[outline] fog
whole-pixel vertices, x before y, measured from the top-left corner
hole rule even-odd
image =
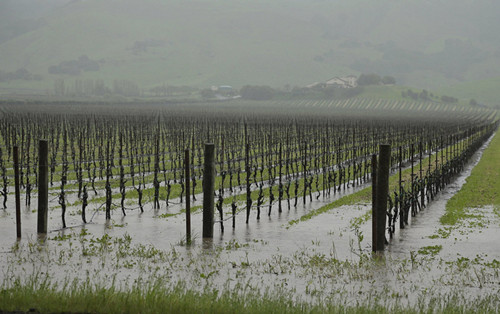
[[[303,1],[228,1],[163,1],[151,0],[143,1],[53,0],[47,1],[5,0],[0,3],[0,72],[13,73],[24,68],[30,75],[13,76],[22,82],[10,82],[10,87],[52,88],[54,80],[97,79],[109,82],[119,79],[134,82],[140,88],[150,88],[162,84],[203,88],[215,85],[229,85],[239,87],[248,84],[268,85],[278,89],[287,86],[303,86],[335,77],[368,73],[396,77],[397,84],[432,90],[498,78],[500,74],[500,39],[497,35],[500,23],[496,15],[500,10],[500,2],[491,0],[393,1],[311,0]],[[90,69],[76,64],[81,57],[98,64]],[[73,68],[65,69],[72,62]]]

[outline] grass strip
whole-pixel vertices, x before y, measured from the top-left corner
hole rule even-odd
[[[0,289],[0,312],[71,313],[420,313],[425,312],[440,313],[495,312],[495,305],[499,298],[494,294],[464,303],[459,301],[457,296],[453,296],[448,299],[434,299],[428,304],[418,303],[414,308],[398,304],[385,306],[375,303],[348,305],[330,303],[315,305],[300,301],[296,301],[284,292],[278,293],[269,292],[262,295],[248,291],[244,293],[230,292],[220,292],[215,289],[207,289],[203,292],[196,292],[186,289],[182,284],[169,288],[156,284],[143,287],[136,286],[124,291],[118,289],[113,286],[106,288],[86,282],[82,284],[70,283],[62,287],[42,279],[42,281],[25,285],[18,283],[12,287]]]
[[[474,168],[459,192],[454,195],[446,204],[446,213],[441,217],[440,222],[445,225],[454,225],[464,218],[471,217],[466,208],[480,207],[493,204],[496,208],[500,207],[500,167],[497,166],[500,159],[500,137],[497,132],[487,148],[483,153],[480,162]]]
[[[71,284],[62,290],[56,285],[42,282],[38,287],[31,285],[20,285],[0,291],[0,312],[7,311],[12,312],[17,311],[47,313],[185,313],[337,313],[341,312],[350,313],[357,313],[360,309],[367,313],[379,313],[388,311],[378,305],[370,305],[348,308],[338,305],[312,305],[305,303],[295,302],[285,295],[267,295],[261,296],[250,292],[245,294],[226,292],[220,293],[215,289],[211,290],[207,289],[203,292],[194,292],[179,285],[172,288],[156,285],[145,287],[134,287],[127,291],[121,291],[114,287],[105,288],[89,284],[82,286]]]

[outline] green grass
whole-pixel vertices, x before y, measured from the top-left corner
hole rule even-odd
[[[239,296],[228,293],[219,296],[217,291],[208,291],[201,293],[186,291],[183,287],[179,286],[170,289],[159,285],[152,286],[145,289],[137,287],[125,292],[120,291],[113,287],[109,288],[95,287],[89,282],[84,286],[71,285],[62,291],[57,286],[41,282],[38,286],[32,285],[23,286],[19,285],[9,289],[5,289],[0,292],[0,298],[1,310],[8,311],[35,309],[43,313],[52,312],[64,312],[69,310],[73,312],[100,313],[234,313],[268,313],[275,312],[300,313],[304,310],[322,312],[322,309],[304,305],[296,305],[290,300],[283,298],[273,299],[269,297],[265,298]]]
[[[440,222],[447,225],[454,225],[463,219],[471,216],[467,209],[469,208],[480,207],[491,205],[497,208],[500,206],[500,167],[498,167],[498,162],[500,158],[500,137],[497,133],[492,140],[488,148],[484,151],[480,161],[474,168],[460,191],[456,194],[447,202],[446,209],[446,213],[441,217]]]
[[[418,251],[419,254],[435,256],[436,255],[442,250],[442,245],[435,245],[433,246],[428,246],[420,248]]]
[[[60,313],[64,312],[81,313],[418,313],[424,312],[443,313],[494,312],[495,305],[498,300],[497,296],[491,295],[470,301],[465,305],[454,297],[444,300],[434,298],[430,304],[419,303],[413,308],[402,305],[359,304],[346,306],[329,303],[322,305],[313,305],[300,301],[295,301],[289,296],[284,293],[268,292],[264,296],[248,291],[244,293],[239,292],[220,292],[215,289],[205,288],[204,292],[195,292],[188,290],[181,284],[167,289],[168,283],[159,281],[145,286],[138,285],[126,290],[121,290],[113,286],[107,288],[90,282],[79,283],[75,282],[59,285],[52,283],[48,278],[38,278],[38,281],[25,284],[16,283],[11,287],[0,289],[0,311],[18,311],[27,312],[33,309],[42,313]]]
[[[390,86],[365,86],[363,89],[362,97],[368,98],[392,100],[392,99],[399,100],[409,100],[402,97],[402,91],[407,91],[408,87],[396,85]]]

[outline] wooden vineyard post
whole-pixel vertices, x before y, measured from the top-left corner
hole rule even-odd
[[[376,211],[375,207],[376,203],[376,198],[377,170],[377,158],[376,154],[373,154],[372,157],[371,161],[372,167],[372,250],[376,252],[376,241],[375,241],[377,237],[377,215],[375,215]]]
[[[185,149],[185,182],[187,194],[186,201],[186,240],[187,244],[191,244],[191,226],[190,199],[189,193],[190,189],[190,162],[189,149]]]
[[[203,238],[213,238],[214,210],[214,198],[215,176],[214,143],[206,143],[205,146],[204,167],[203,183],[203,228],[202,232]]]
[[[400,227],[400,229],[404,229],[405,225],[404,213],[402,209],[403,207],[403,201],[402,197],[403,193],[402,180],[402,161],[403,155],[402,146],[399,146],[399,166],[398,164],[399,170],[398,168],[399,176],[399,181],[398,179],[399,185],[399,189],[398,193],[399,199]]]
[[[422,211],[425,205],[424,200],[424,179],[422,166],[423,160],[423,144],[420,140],[419,145],[419,161],[420,183],[419,188],[420,186],[420,192],[419,190],[420,196],[421,209]]]
[[[304,190],[303,203],[305,206],[306,202],[307,190],[308,186],[307,169],[307,145],[308,144],[304,143],[304,149],[303,162],[303,166],[302,171],[303,169],[304,185]]]
[[[39,140],[39,171],[38,190],[39,188],[38,197],[38,219],[37,232],[43,234],[47,234],[48,212],[48,144],[47,140]]]
[[[414,186],[415,177],[414,170],[414,152],[415,154],[414,148],[414,144],[413,142],[410,146],[410,152],[411,172],[411,177],[410,181],[411,187],[410,185],[411,193],[411,205],[410,203],[411,209],[411,213],[412,217],[415,217],[416,213],[415,199],[414,196],[415,195]]]
[[[280,214],[282,211],[282,207],[281,203],[283,194],[282,173],[282,144],[280,141],[279,152],[279,185],[278,192],[279,190],[278,199],[278,210]]]
[[[108,140],[107,144],[106,157],[107,155],[106,164],[106,186],[105,184],[106,197],[105,210],[106,212],[105,217],[106,215],[106,220],[110,220],[111,218],[112,193],[110,181],[110,176],[111,178],[112,172],[110,162],[111,157],[110,156],[110,141]]]
[[[245,162],[246,182],[246,224],[250,223],[249,222],[249,218],[251,209],[252,201],[251,197],[250,178],[250,168],[249,153],[250,147],[249,143],[247,143],[245,149]]]
[[[19,168],[19,150],[18,146],[14,146],[13,149],[14,172],[15,176],[15,193],[16,215],[16,229],[17,239],[21,238],[21,219],[20,196],[20,191]]]
[[[375,208],[376,222],[376,233],[373,244],[373,251],[380,251],[384,250],[385,240],[387,202],[389,186],[389,179],[390,161],[391,149],[390,145],[384,144],[379,145],[379,157],[377,171]]]

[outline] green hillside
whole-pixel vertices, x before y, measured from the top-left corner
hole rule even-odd
[[[500,96],[499,98],[500,77],[496,78],[463,83],[439,89],[438,92],[443,93],[454,95],[461,98],[466,99],[475,99],[480,101],[487,105],[500,109]]]
[[[336,0],[283,0],[269,1],[231,0],[209,1],[152,0],[138,1],[84,0],[76,1],[50,0],[37,16],[23,14],[17,21],[14,17],[31,5],[25,0],[17,2],[9,0],[4,3],[0,17],[10,17],[1,25],[23,25],[24,20],[26,28],[0,29],[0,72],[13,73],[21,69],[28,71],[31,79],[13,79],[0,81],[0,92],[33,89],[40,92],[53,91],[55,79],[64,79],[67,84],[74,84],[74,80],[102,80],[111,87],[114,80],[131,80],[144,89],[163,84],[179,86],[186,85],[202,88],[226,84],[238,87],[248,84],[263,84],[281,88],[286,85],[301,86],[339,76],[372,72],[396,77],[399,84],[431,90],[466,83],[472,88],[459,95],[465,99],[475,94],[480,102],[490,103],[500,96],[500,92],[490,88],[489,96],[483,98],[472,85],[483,88],[481,80],[500,77],[500,41],[495,33],[500,23],[495,15],[500,4],[473,3],[465,0],[430,3],[414,0],[397,3],[387,0],[373,2]],[[77,61],[82,55],[99,64],[98,71],[81,70],[78,74],[49,73],[49,67]],[[463,23],[473,19],[475,23]]]

